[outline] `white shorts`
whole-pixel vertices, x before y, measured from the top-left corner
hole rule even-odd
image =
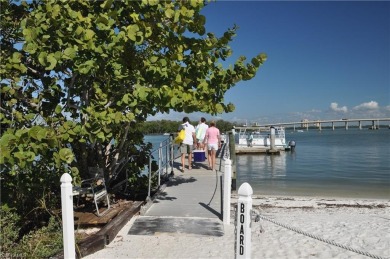
[[[214,150],[212,149],[217,150],[218,150],[218,144],[208,144],[208,150]]]

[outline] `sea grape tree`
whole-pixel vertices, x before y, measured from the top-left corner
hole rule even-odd
[[[127,165],[130,155],[139,154],[138,166],[142,165],[148,146],[143,143],[143,134],[136,126],[158,112],[183,111],[189,113],[198,111],[215,114],[234,111],[234,104],[224,102],[224,93],[239,81],[248,80],[254,77],[259,67],[267,57],[262,53],[247,62],[244,56],[229,66],[221,63],[233,54],[229,44],[235,35],[237,28],[232,26],[220,37],[205,30],[206,18],[200,12],[207,4],[202,0],[180,1],[162,1],[154,0],[132,1],[86,1],[82,0],[52,1],[26,1],[20,2],[1,0],[1,102],[0,110],[1,136],[0,142],[1,156],[2,198],[9,197],[8,202],[31,199],[27,190],[34,191],[39,195],[50,193],[58,187],[58,180],[63,172],[69,172],[77,179],[85,173],[90,165],[104,168],[108,177],[115,175]],[[16,188],[26,191],[18,193],[10,192]]]

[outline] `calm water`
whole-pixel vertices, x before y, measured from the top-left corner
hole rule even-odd
[[[312,130],[301,132],[286,132],[286,140],[295,140],[297,144],[295,152],[287,152],[279,156],[253,155],[237,156],[237,184],[238,188],[243,182],[249,182],[256,194],[327,196],[371,198],[390,198],[390,130],[384,129],[374,131],[353,129],[346,130],[336,129],[335,131],[329,130],[318,131]]]
[[[342,129],[315,131],[293,132],[286,129],[286,141],[295,140],[296,144],[296,152],[286,152],[280,155],[273,156],[265,155],[237,155],[237,189],[243,182],[248,182],[252,187],[255,194],[270,195],[285,195],[324,196],[366,198],[390,198],[390,130],[384,128],[379,130],[355,129],[347,130]],[[164,136],[148,136],[147,140],[157,144]]]

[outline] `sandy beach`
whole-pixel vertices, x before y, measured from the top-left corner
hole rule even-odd
[[[262,218],[259,222],[252,222],[252,258],[369,258],[373,256],[377,258],[390,258],[390,200],[376,200],[309,197],[271,197],[253,196],[253,209],[259,211]],[[84,258],[209,258],[235,258],[235,228],[234,224],[235,216],[234,211],[238,197],[232,195],[232,202],[231,225],[224,225],[224,233],[223,237],[206,236],[178,233],[157,233],[153,235],[127,235],[137,216],[131,219],[106,248]],[[351,249],[356,252],[353,252],[346,249]]]

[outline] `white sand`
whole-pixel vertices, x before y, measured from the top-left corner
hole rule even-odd
[[[384,258],[390,258],[390,200],[383,200],[343,199],[296,197],[283,198],[273,197],[253,197],[253,208],[260,211],[262,215],[286,225],[325,239],[330,240],[339,244]],[[234,246],[235,238],[234,213],[232,213],[231,225],[225,225],[225,234],[221,237],[201,236],[173,233],[160,233],[152,236],[127,234],[136,217],[131,220],[118,234],[116,238],[106,248],[86,257],[91,259],[102,258],[235,258]],[[369,258],[369,257],[320,241],[277,225],[265,220],[258,222],[252,222],[252,258]],[[232,197],[232,210],[237,202],[237,197]]]

